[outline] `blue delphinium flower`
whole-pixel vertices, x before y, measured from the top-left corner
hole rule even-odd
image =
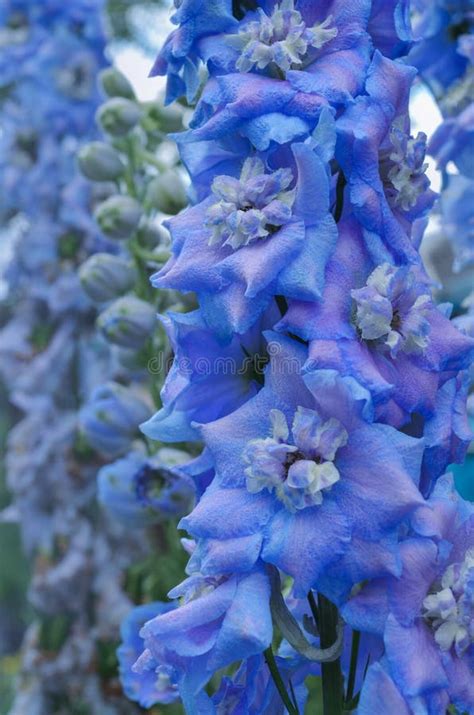
[[[96,388],[89,401],[81,410],[80,415],[81,426],[90,444],[100,452],[110,457],[115,457],[127,451],[138,432],[138,425],[148,417],[151,410],[144,400],[135,394],[132,390],[114,382]]]
[[[297,594],[302,595],[317,584],[325,569],[352,548],[351,537],[378,540],[399,524],[423,502],[416,487],[423,450],[422,442],[398,432],[391,427],[373,422],[373,408],[370,394],[351,377],[343,378],[334,371],[318,371],[301,377],[299,373],[307,355],[302,347],[272,335],[273,346],[279,345],[280,350],[267,369],[265,386],[257,396],[231,415],[201,428],[203,436],[215,460],[216,480],[203,496],[192,514],[180,523],[195,537],[223,540],[255,536],[263,540],[262,559],[274,564],[293,577]],[[382,494],[379,488],[379,470],[387,475]]]
[[[171,598],[178,598],[182,601],[180,607],[147,621],[140,632],[145,644],[145,652],[149,651],[157,663],[164,660],[171,669],[171,678],[177,685],[185,707],[193,709],[196,698],[207,699],[203,689],[215,671],[232,663],[262,652],[272,640],[272,625],[268,602],[270,590],[268,578],[262,568],[258,566],[248,573],[215,577],[204,577],[198,572],[193,573],[169,594]]]
[[[451,477],[447,476],[440,480],[429,504],[432,510],[414,519],[415,534],[401,543],[402,570],[400,578],[387,577],[367,584],[343,609],[344,616],[356,629],[361,623],[364,629],[383,634],[385,646],[385,676],[376,668],[379,687],[385,678],[384,687],[391,688],[390,677],[409,703],[439,697],[445,709],[451,701],[462,712],[474,709],[474,690],[472,682],[472,659],[474,655],[473,615],[474,559],[472,540],[474,517],[472,505],[462,502],[453,490]],[[377,690],[369,679],[368,687],[373,697]],[[370,712],[365,705],[362,712]]]
[[[473,26],[472,3],[468,0],[437,0],[433,3],[422,0],[419,4],[419,14],[414,27],[414,34],[420,41],[416,43],[409,55],[409,61],[419,70],[420,74],[448,112],[459,110],[460,103],[465,105],[473,100],[469,96],[469,86],[472,94],[472,69],[460,43],[462,38],[471,35]]]
[[[190,195],[196,204],[169,220],[173,256],[153,278],[154,287],[196,293],[198,312],[166,318],[176,356],[162,394],[164,407],[141,428],[152,439],[203,439],[203,454],[182,470],[196,480],[197,504],[179,524],[196,540],[188,567],[189,579],[171,593],[183,605],[143,626],[142,636],[153,663],[165,660],[187,711],[279,712],[265,684],[271,671],[286,709],[291,713],[304,706],[304,692],[294,692],[288,654],[305,670],[316,651],[314,640],[329,650],[339,642],[338,606],[352,628],[362,631],[363,650],[378,659],[367,682],[376,685],[362,694],[361,707],[384,712],[377,677],[387,682],[387,712],[444,712],[450,700],[469,710],[465,670],[458,668],[459,684],[448,696],[435,656],[428,654],[435,671],[417,693],[408,682],[425,668],[414,646],[405,658],[400,641],[383,641],[391,617],[385,611],[388,600],[395,619],[412,607],[411,558],[420,544],[436,552],[434,579],[417,581],[427,598],[449,564],[449,538],[469,555],[473,531],[442,533],[439,501],[452,506],[453,496],[439,494],[448,464],[462,460],[471,438],[465,412],[473,341],[450,321],[450,306],[437,306],[419,252],[424,225],[435,198],[426,175],[426,134],[411,135],[408,100],[417,70],[403,58],[413,40],[407,1],[345,3],[263,0],[231,3],[235,21],[209,29],[205,12],[195,26],[185,25],[200,4],[184,2],[180,28],[167,45],[160,67],[177,93],[198,88],[196,69],[201,61],[209,72],[189,130],[175,136],[193,184]],[[330,666],[306,671],[321,674],[324,699],[341,699],[334,711],[355,710],[365,671],[354,672],[356,645],[348,666],[341,667],[337,652]],[[268,363],[260,375],[221,374],[216,366],[219,358],[235,365],[260,352]],[[225,679],[212,699],[202,691],[216,670],[242,659],[235,677]],[[470,561],[452,584],[457,609],[469,599]],[[188,30],[189,74],[182,73],[183,58],[171,65],[173,42]],[[468,150],[447,125],[437,138],[452,143],[440,163]],[[280,629],[290,634],[272,662],[269,610]],[[413,606],[413,621],[399,621],[400,628],[432,628],[431,616]],[[373,588],[375,609],[355,619],[354,609]],[[460,42],[461,62],[467,68],[471,44]],[[460,642],[465,642],[464,621],[455,617]],[[242,613],[240,589],[250,595]],[[342,669],[348,681],[342,704]],[[366,634],[374,633],[373,651],[366,643]],[[239,620],[227,619],[238,603]],[[433,633],[444,628],[437,615]],[[266,624],[264,638],[254,619]],[[407,588],[406,605],[401,595],[401,583]],[[323,632],[331,620],[331,638]]]
[[[433,204],[436,195],[429,189],[429,181],[425,173],[426,135],[420,133],[415,137],[410,136],[407,113],[409,93],[414,75],[413,68],[400,62],[393,62],[376,52],[369,70],[365,95],[358,97],[337,122],[338,140],[336,147],[336,155],[348,183],[348,198],[354,215],[363,227],[370,247],[381,256],[390,254],[399,260],[415,260],[417,247],[411,236],[413,222],[426,214]]]
[[[362,238],[360,226],[351,220],[339,224],[339,242],[326,274],[326,284],[322,302],[316,305],[294,302],[280,323],[280,328],[289,330],[310,342],[306,371],[329,368],[354,377],[372,393],[378,418],[399,426],[409,421],[415,412],[426,416],[433,415],[438,389],[451,378],[453,370],[468,368],[474,353],[474,343],[455,328],[444,310],[433,302],[431,285],[420,266],[397,266],[387,262],[375,266]]]
[[[210,329],[206,326],[200,313],[170,314],[163,319],[175,356],[162,391],[163,408],[147,422],[141,425],[142,431],[152,439],[168,442],[181,442],[200,439],[199,433],[193,423],[208,423],[232,412],[257,393],[263,378],[264,369],[268,361],[267,348],[262,333],[265,328],[271,328],[279,318],[279,311],[273,305],[247,333],[241,336],[235,335],[227,346],[222,345]],[[210,391],[214,398],[209,400]]]
[[[184,516],[193,504],[194,491],[192,481],[180,469],[180,465],[190,460],[188,453],[170,448],[162,448],[151,459],[138,451],[128,453],[125,457],[102,468],[98,474],[98,500],[107,511],[124,524],[133,527],[144,527],[161,521],[166,518]]]
[[[291,0],[283,0],[279,2],[266,2],[254,12],[247,12],[235,31],[216,38],[210,37],[202,43],[202,50],[208,62],[211,74],[221,74],[223,69],[229,76],[225,83],[233,82],[233,73],[254,73],[271,79],[270,85],[276,89],[279,81],[284,80],[294,89],[319,96],[336,104],[345,104],[361,90],[364,74],[369,62],[370,40],[366,30],[371,4],[364,0],[352,4],[350,8],[338,0],[327,1],[316,6],[310,2],[295,2]],[[247,82],[251,88],[253,80],[250,76]]]
[[[330,189],[327,168],[324,164],[326,148],[310,141],[292,145],[292,154],[283,164],[268,166],[258,157],[248,158],[235,176],[219,176],[214,179],[209,198],[172,219],[168,224],[173,238],[173,258],[153,279],[154,286],[188,291],[194,290],[199,298],[204,319],[208,325],[223,337],[228,338],[232,332],[245,333],[264,312],[273,297],[280,294],[305,300],[316,300],[321,296],[325,266],[337,239],[336,227],[329,211]],[[312,272],[305,271],[309,263],[315,267]],[[331,115],[325,115],[323,122],[331,122]]]
[[[160,659],[156,660],[149,650],[144,650],[144,642],[139,633],[144,624],[157,616],[170,612],[175,608],[175,604],[169,603],[154,602],[134,608],[123,622],[121,628],[121,636],[122,642],[117,652],[121,682],[127,697],[131,700],[137,702],[143,707],[147,708],[157,704],[166,704],[176,701],[179,697],[177,688],[170,677],[169,668]],[[138,658],[140,663],[135,665]]]
[[[236,25],[236,21],[232,14],[232,0],[176,0],[174,3],[177,10],[171,19],[179,27],[169,37],[159,55],[151,71],[151,76],[167,74],[168,78],[166,100],[169,104],[184,94],[190,102],[195,98],[199,88],[199,74],[200,60],[199,43],[204,37],[232,29]]]

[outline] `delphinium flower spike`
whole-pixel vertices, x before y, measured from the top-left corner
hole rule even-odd
[[[11,715],[85,712],[98,714],[131,712],[117,693],[115,675],[108,669],[121,622],[132,604],[123,587],[123,573],[143,552],[143,540],[138,534],[128,534],[109,519],[97,519],[95,477],[101,458],[84,439],[79,428],[79,405],[106,379],[110,366],[110,352],[94,333],[95,309],[80,285],[77,270],[87,257],[100,253],[113,261],[114,245],[98,230],[91,215],[98,196],[76,170],[76,150],[97,137],[94,115],[102,99],[96,78],[105,64],[104,5],[98,0],[79,0],[67,4],[58,0],[6,0],[0,6],[0,81],[2,130],[0,140],[0,216],[3,228],[14,235],[14,250],[6,275],[5,321],[0,330],[0,372],[17,420],[7,437],[6,471],[12,502],[1,518],[16,520],[32,567],[28,598],[35,612],[23,643]],[[106,157],[107,179],[116,178],[123,168]],[[137,420],[147,418],[151,409],[140,404]],[[128,283],[125,266],[114,285]]]
[[[188,713],[303,713],[309,678],[320,678],[324,715],[348,711],[444,715],[450,703],[468,712],[474,709],[469,673],[473,646],[469,628],[473,537],[469,506],[453,493],[446,468],[464,457],[470,438],[466,415],[466,370],[472,361],[474,341],[452,324],[449,305],[437,305],[419,250],[423,229],[435,199],[425,172],[426,135],[410,131],[409,99],[416,72],[405,56],[412,43],[406,2],[267,0],[213,4],[215,25],[199,0],[176,1],[178,28],[167,42],[154,70],[168,74],[169,99],[200,94],[189,129],[174,136],[191,179],[194,204],[166,222],[172,239],[170,260],[151,279],[155,288],[194,293],[198,310],[164,319],[176,355],[162,391],[163,407],[141,427],[150,439],[173,442],[193,440],[203,451],[185,470],[196,482],[197,504],[179,524],[189,534],[187,580],[170,592],[176,608],[158,613],[141,627],[133,620],[133,648],[143,652],[122,677],[133,680],[136,700],[150,693],[150,670],[160,679],[165,672]],[[414,557],[426,552],[425,572],[414,577]],[[217,671],[233,666],[215,690]]]

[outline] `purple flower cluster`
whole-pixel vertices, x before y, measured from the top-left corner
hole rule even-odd
[[[411,58],[418,68],[422,79],[430,89],[439,107],[443,120],[430,141],[429,150],[442,174],[442,190],[436,213],[433,217],[433,241],[427,240],[426,254],[442,284],[442,294],[452,300],[458,313],[455,322],[462,331],[473,337],[472,310],[472,295],[474,276],[474,220],[473,216],[474,182],[474,8],[470,2],[437,2],[434,9],[423,6],[419,24],[423,32],[423,39],[412,51]],[[472,500],[474,494],[471,476],[473,467],[471,447],[464,465],[455,468],[456,483],[461,493]],[[471,395],[467,404],[472,427],[472,397]],[[471,367],[471,392],[474,386]]]
[[[410,53],[410,60],[418,69],[422,80],[427,84],[437,102],[443,117],[443,122],[432,138],[429,148],[444,176],[443,190],[439,206],[442,231],[451,239],[455,273],[474,264],[474,229],[472,215],[472,204],[474,185],[474,8],[471,2],[438,0],[434,4],[422,2],[416,29],[422,38]],[[451,161],[454,170],[447,169]]]
[[[105,38],[100,0],[65,3],[54,0],[5,0],[0,9],[0,80],[2,127],[0,142],[0,209],[3,242],[12,241],[12,258],[5,277],[7,292],[2,305],[2,323],[0,331],[0,377],[8,391],[12,414],[18,420],[9,433],[5,463],[11,502],[1,518],[18,523],[25,550],[31,562],[30,600],[36,615],[25,635],[15,700],[11,712],[44,715],[81,709],[99,715],[125,712],[118,697],[107,690],[97,668],[101,651],[113,649],[120,623],[132,605],[122,588],[123,570],[143,552],[142,540],[134,534],[124,540],[124,530],[103,517],[98,522],[95,511],[95,474],[102,461],[80,434],[78,407],[109,374],[111,357],[108,348],[94,333],[95,309],[80,286],[77,269],[89,255],[105,250],[111,259],[115,248],[97,228],[90,215],[97,197],[76,169],[77,148],[97,136],[94,116],[100,101],[97,72],[105,65]],[[140,420],[150,414],[141,410]]]
[[[172,257],[152,279],[154,287],[195,293],[200,307],[194,312],[165,318],[176,356],[162,392],[163,408],[142,426],[144,434],[158,442],[200,440],[205,449],[187,471],[196,481],[199,501],[179,525],[191,535],[187,580],[170,593],[177,606],[163,613],[163,606],[129,622],[124,636],[127,655],[122,674],[132,698],[147,706],[180,696],[188,713],[299,713],[305,708],[305,677],[321,674],[325,713],[444,714],[451,704],[461,712],[474,712],[473,659],[474,512],[453,490],[449,464],[463,461],[471,436],[466,415],[467,373],[474,351],[474,340],[454,325],[449,305],[438,305],[418,250],[434,196],[425,173],[426,135],[410,133],[409,98],[416,71],[404,57],[414,43],[412,58],[420,55],[430,42],[412,43],[406,2],[267,0],[248,2],[181,0],[173,19],[178,26],[167,41],[152,71],[168,75],[168,99],[200,96],[188,131],[174,135],[192,180],[193,205],[165,223],[172,236]],[[211,697],[205,688],[216,672],[239,661],[241,667]],[[453,129],[451,142],[465,149]],[[352,654],[344,644],[352,631]],[[281,643],[276,658],[271,644]]]

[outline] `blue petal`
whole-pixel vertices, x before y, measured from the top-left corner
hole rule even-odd
[[[262,556],[263,560],[270,562],[295,579],[294,589],[296,597],[305,597],[310,588],[316,588],[320,577],[332,562],[346,550],[350,537],[350,530],[345,516],[332,503],[328,502],[319,507],[305,509],[295,514],[290,513],[284,508],[279,511],[267,526]]]

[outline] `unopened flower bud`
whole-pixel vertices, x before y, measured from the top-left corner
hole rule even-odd
[[[145,129],[151,133],[158,131],[167,134],[174,132],[178,132],[183,130],[183,114],[182,110],[175,107],[164,107],[161,101],[148,103],[144,107],[144,118],[143,122]]]
[[[113,181],[120,177],[124,171],[125,167],[117,151],[112,147],[104,142],[91,142],[80,149],[78,153],[78,164],[81,171],[89,180],[102,182]]]
[[[185,187],[181,178],[177,172],[173,170],[168,170],[151,180],[147,188],[145,204],[158,210],[166,214],[175,215],[187,205],[187,199]]]
[[[96,210],[94,215],[100,227],[104,234],[112,238],[119,239],[128,239],[138,226],[142,215],[141,205],[134,199],[128,196],[116,195],[111,197],[99,205]]]
[[[130,262],[121,257],[103,253],[97,253],[89,258],[80,268],[79,275],[83,289],[92,300],[99,303],[109,301],[122,295],[131,289],[136,279],[136,274]]]
[[[80,421],[83,432],[89,444],[98,451],[108,457],[115,457],[125,453],[129,449],[134,438],[139,434],[138,425],[150,416],[151,411],[148,405],[130,389],[114,382],[110,382],[94,390],[90,400],[80,411]]]
[[[170,243],[170,235],[166,228],[162,226],[150,223],[148,223],[140,227],[140,241],[142,245],[148,249],[153,249],[158,246],[169,247]]]
[[[98,122],[104,131],[115,137],[122,137],[129,133],[139,122],[142,114],[140,107],[135,102],[125,98],[117,97],[109,100],[98,109],[96,116]]]
[[[129,371],[137,373],[138,372],[143,372],[147,367],[147,357],[146,350],[143,349],[143,345],[140,349],[125,348],[117,346],[115,351],[115,357],[119,365]]]
[[[99,77],[102,88],[106,95],[110,97],[123,97],[131,100],[135,99],[135,94],[132,85],[122,72],[113,67],[110,67],[105,69],[101,72]]]
[[[156,317],[155,309],[148,303],[133,296],[124,296],[113,303],[98,317],[97,324],[106,339],[113,344],[126,348],[139,348],[151,334],[155,325]]]

